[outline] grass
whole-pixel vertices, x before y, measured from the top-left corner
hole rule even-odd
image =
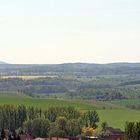
[[[121,106],[134,105],[140,105],[140,99],[129,99],[127,100],[123,100],[111,101],[112,104],[121,105]]]
[[[6,104],[15,105],[22,105],[39,107],[43,109],[46,109],[50,107],[67,107],[72,106],[80,109],[84,111],[91,110],[95,110],[98,112],[100,119],[100,124],[105,121],[111,126],[114,127],[124,129],[125,122],[128,121],[136,121],[134,122],[140,121],[140,111],[132,110],[125,108],[119,108],[119,106],[113,106],[113,105],[108,103],[106,109],[102,109],[102,106],[105,106],[106,102],[104,105],[103,101],[100,106],[100,102],[95,102],[77,101],[60,100],[54,99],[35,99],[27,97],[13,96],[0,96],[0,105]],[[111,106],[112,106],[112,108],[108,107]]]
[[[100,117],[100,125],[101,123],[106,121],[109,125],[110,126],[117,128],[122,128],[120,129],[124,130],[125,123],[126,121],[133,122],[140,122],[140,111],[133,110],[127,109],[109,109],[111,110],[107,109],[109,110],[97,110],[98,113]]]
[[[67,107],[72,106],[78,108],[82,110],[91,110],[95,109],[93,110],[97,109],[97,108],[90,104],[88,104],[80,102],[72,101],[74,102],[64,100],[50,99],[40,99],[36,98],[22,97],[18,96],[20,97],[16,96],[18,97],[8,96],[1,96],[0,99],[0,105],[6,104],[15,105],[20,105],[33,106],[38,107],[44,109],[46,109],[50,107]]]

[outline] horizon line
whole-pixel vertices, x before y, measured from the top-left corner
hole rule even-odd
[[[12,65],[55,65],[70,64],[96,64],[100,65],[115,64],[139,64],[140,62],[140,61],[138,62],[130,62],[128,61],[124,62],[126,61],[122,61],[114,62],[116,61],[112,62],[101,63],[87,62],[69,62],[55,63],[11,63],[4,61],[0,61],[1,62],[6,65],[6,64],[9,65],[7,64]]]

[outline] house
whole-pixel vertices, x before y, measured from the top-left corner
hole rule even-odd
[[[105,134],[106,138],[106,139],[111,140],[124,140],[124,132],[121,131],[121,130],[117,128],[107,127],[106,130]],[[107,139],[107,137],[108,137],[108,138]]]
[[[64,138],[60,137],[53,137],[45,139],[48,140],[81,140],[81,137],[62,137]]]
[[[118,128],[106,127],[106,130],[103,136],[97,137],[85,137],[86,140],[124,140],[124,133],[119,129]]]
[[[92,136],[91,136],[87,136],[86,135],[85,140],[98,140],[100,138]]]
[[[20,135],[19,138],[20,136],[20,140],[33,140],[33,137],[29,135]]]

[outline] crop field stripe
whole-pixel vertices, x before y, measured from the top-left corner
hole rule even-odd
[[[44,109],[46,109],[50,107],[67,107],[72,106],[80,109],[84,111],[91,110],[95,110],[98,112],[100,119],[100,124],[105,121],[108,122],[109,126],[115,127],[119,128],[124,129],[124,125],[126,121],[140,121],[140,111],[133,110],[125,108],[119,109],[120,108],[116,109],[112,108],[112,109],[107,108],[105,109],[97,108],[95,103],[95,108],[94,106],[94,102],[93,104],[84,102],[74,101],[61,100],[53,99],[37,99],[25,97],[20,97],[0,96],[0,105],[6,104],[15,105],[22,105],[38,107]]]

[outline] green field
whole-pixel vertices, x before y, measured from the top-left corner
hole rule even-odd
[[[81,110],[94,110],[98,108],[94,106],[94,105],[83,102],[77,101],[79,102],[73,101],[74,102],[62,100],[52,99],[43,99],[35,98],[23,97],[19,96],[15,97],[11,96],[12,97],[8,96],[1,96],[0,99],[0,105],[7,104],[14,105],[12,104],[17,105],[22,105],[31,106],[38,107],[44,109],[51,107],[67,107],[72,106],[80,109]]]
[[[97,110],[98,113],[100,117],[100,123],[106,121],[109,125],[110,126],[118,128],[121,128],[123,131],[125,124],[125,122],[128,121],[136,121],[134,122],[140,121],[140,111],[133,110],[127,109],[110,109],[105,110]]]
[[[85,101],[71,101],[52,99],[36,99],[25,97],[20,97],[1,96],[0,99],[0,105],[6,104],[17,105],[35,106],[39,107],[43,109],[51,107],[66,107],[73,106],[78,108],[84,111],[89,110],[97,110],[98,113],[100,118],[100,124],[105,121],[108,122],[108,123],[110,126],[119,128],[124,129],[124,125],[126,121],[140,121],[140,111],[132,110],[125,108],[119,108],[119,106],[117,110],[117,106],[114,106],[110,104],[107,104],[101,103],[101,106],[99,102],[98,103],[94,102],[88,102],[88,103]],[[102,109],[102,106],[105,106],[106,108],[107,109]],[[109,106],[112,106],[112,108],[109,108]]]
[[[131,105],[140,105],[140,99],[129,99],[127,100],[123,100],[111,101],[111,103],[118,105],[124,106]]]

